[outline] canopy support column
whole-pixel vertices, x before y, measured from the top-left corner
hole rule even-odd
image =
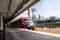
[[[5,27],[3,15],[1,13],[1,31],[3,32],[3,36],[2,34],[3,37],[2,40],[5,40]]]
[[[1,14],[1,30],[3,30],[3,18]]]

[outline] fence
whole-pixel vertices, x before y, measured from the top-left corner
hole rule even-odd
[[[48,27],[49,28],[58,28],[56,27],[60,28],[60,23],[37,23],[36,26],[40,28]]]
[[[37,23],[36,26],[38,31],[47,32],[53,33],[57,33],[60,34],[60,23]]]

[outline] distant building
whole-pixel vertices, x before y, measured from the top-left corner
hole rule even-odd
[[[39,16],[38,21],[43,21],[44,19],[44,17],[40,15]]]
[[[60,21],[60,18],[58,18],[58,21]]]
[[[48,18],[51,20],[57,20],[57,17],[53,16],[53,17]]]
[[[50,18],[46,18],[45,20],[44,18],[44,21],[48,21],[49,19]]]

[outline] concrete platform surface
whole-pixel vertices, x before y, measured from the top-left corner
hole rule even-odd
[[[11,30],[7,30],[6,33],[6,40],[60,40],[60,37],[56,37],[48,35],[37,33],[25,30],[17,29],[9,29]]]

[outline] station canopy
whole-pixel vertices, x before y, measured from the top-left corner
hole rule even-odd
[[[0,16],[2,14],[5,19],[8,19],[13,18],[17,16],[27,9],[34,5],[35,4],[41,0],[0,0]]]

